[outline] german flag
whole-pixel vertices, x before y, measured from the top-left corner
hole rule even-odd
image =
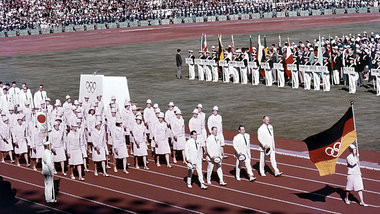
[[[221,36],[222,35],[218,36],[218,58],[217,56],[218,61],[220,60],[224,60],[224,54],[222,42],[221,37]]]
[[[310,160],[315,164],[319,172],[320,176],[334,174],[335,170],[336,162],[338,158],[347,148],[351,144],[357,139],[357,135],[354,124],[353,111],[351,106],[342,118],[330,128],[318,134],[309,137],[304,140],[308,147]]]

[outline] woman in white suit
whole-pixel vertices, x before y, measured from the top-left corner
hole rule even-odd
[[[117,172],[117,159],[122,159],[123,161],[123,172],[125,173],[129,173],[127,170],[127,157],[129,157],[126,142],[126,133],[122,124],[121,118],[118,118],[115,125],[113,129],[111,129],[113,141],[113,145],[112,147],[114,156],[113,161],[114,159],[114,172]]]
[[[103,175],[105,176],[109,176],[106,172],[106,168],[105,164],[106,158],[106,146],[107,148],[106,142],[105,131],[101,129],[101,122],[99,119],[95,124],[95,128],[91,132],[93,146],[92,149],[92,159],[94,163],[94,175],[98,177],[97,165],[100,161],[103,171]]]
[[[145,126],[142,122],[142,116],[137,114],[136,119],[136,123],[133,127],[132,130],[132,134],[134,139],[133,148],[133,152],[135,159],[135,165],[137,169],[139,169],[138,160],[139,157],[143,157],[144,169],[149,170],[147,166],[147,162],[146,158],[148,154],[147,151],[146,132],[147,131]]]

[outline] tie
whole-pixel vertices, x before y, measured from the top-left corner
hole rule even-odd
[[[198,149],[198,145],[195,139],[195,144],[197,151]]]
[[[272,136],[271,132],[268,125],[267,124],[267,128],[270,135]]]
[[[247,142],[245,136],[243,134],[244,141],[245,139],[245,143],[247,146]]]
[[[217,143],[218,145],[218,142],[216,136],[214,136],[216,144]]]
[[[42,92],[40,92],[41,96],[42,101],[43,99],[43,97]]]

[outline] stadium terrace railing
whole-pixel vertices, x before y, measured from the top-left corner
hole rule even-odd
[[[83,31],[106,29],[110,29],[132,27],[156,25],[163,25],[187,23],[192,23],[211,22],[233,20],[262,19],[261,18],[285,17],[325,15],[342,14],[365,13],[375,13],[379,12],[380,7],[364,7],[362,8],[344,8],[312,10],[285,11],[277,12],[253,13],[245,14],[221,15],[197,17],[179,17],[167,19],[154,19],[137,21],[139,20],[120,22],[119,21],[108,23],[101,23],[82,25],[75,25],[71,24],[67,26],[46,27],[42,28],[39,26],[34,29],[29,28],[25,29],[6,31],[5,30],[0,32],[0,37],[8,37],[23,36],[45,34],[68,32]]]

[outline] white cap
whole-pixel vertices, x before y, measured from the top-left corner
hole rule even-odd
[[[174,106],[173,108],[173,112],[174,110],[175,112],[179,110],[180,109],[176,106]]]
[[[77,108],[74,104],[71,108],[71,110],[76,110]]]
[[[159,107],[157,103],[154,103],[153,108],[158,108]]]
[[[51,99],[50,98],[46,98],[45,101],[49,101],[50,103]]]
[[[66,100],[69,99],[70,99],[72,98],[68,95],[66,95]]]
[[[88,95],[84,95],[84,98],[89,98],[89,96]]]
[[[55,104],[55,106],[60,106],[61,105],[61,101],[58,99],[56,99]]]
[[[165,117],[163,112],[160,112],[158,116],[158,118],[164,118]]]
[[[117,97],[113,96],[112,95],[111,100],[115,100],[116,98]]]
[[[122,121],[120,117],[118,117],[116,121],[116,123],[122,123]]]
[[[137,109],[136,105],[132,105],[132,110],[137,110]]]
[[[23,120],[23,119],[25,115],[23,114],[18,114],[17,116],[17,120]]]
[[[170,106],[174,106],[174,104],[175,103],[171,102],[167,105]]]
[[[45,141],[44,143],[43,141],[43,145],[46,145],[44,146],[49,145],[50,145],[50,142],[49,141]]]
[[[3,122],[7,121],[8,119],[9,121],[8,117],[4,116],[6,117],[3,117]]]
[[[79,104],[78,100],[75,100],[74,103],[74,105],[79,105]]]
[[[160,108],[156,108],[154,111],[156,112],[154,113],[160,113],[161,112]]]
[[[215,109],[215,111],[219,111],[218,108],[218,106],[214,106],[212,110],[214,111]]]
[[[131,105],[130,101],[126,100],[124,103],[124,106],[130,106]]]
[[[176,112],[176,114],[180,114],[181,116],[181,113],[182,115],[181,110],[178,109]]]
[[[26,105],[30,105],[30,101],[28,100],[27,100],[23,103]]]
[[[136,118],[136,120],[142,120],[142,116],[141,115],[137,115]]]
[[[192,113],[195,114],[199,114],[199,113],[198,109],[194,109]]]
[[[202,104],[198,104],[197,107],[199,108],[203,108]]]
[[[152,102],[149,98],[146,102],[147,104],[151,104]]]
[[[95,123],[95,126],[100,125],[101,125],[101,121],[99,120],[98,119]]]

